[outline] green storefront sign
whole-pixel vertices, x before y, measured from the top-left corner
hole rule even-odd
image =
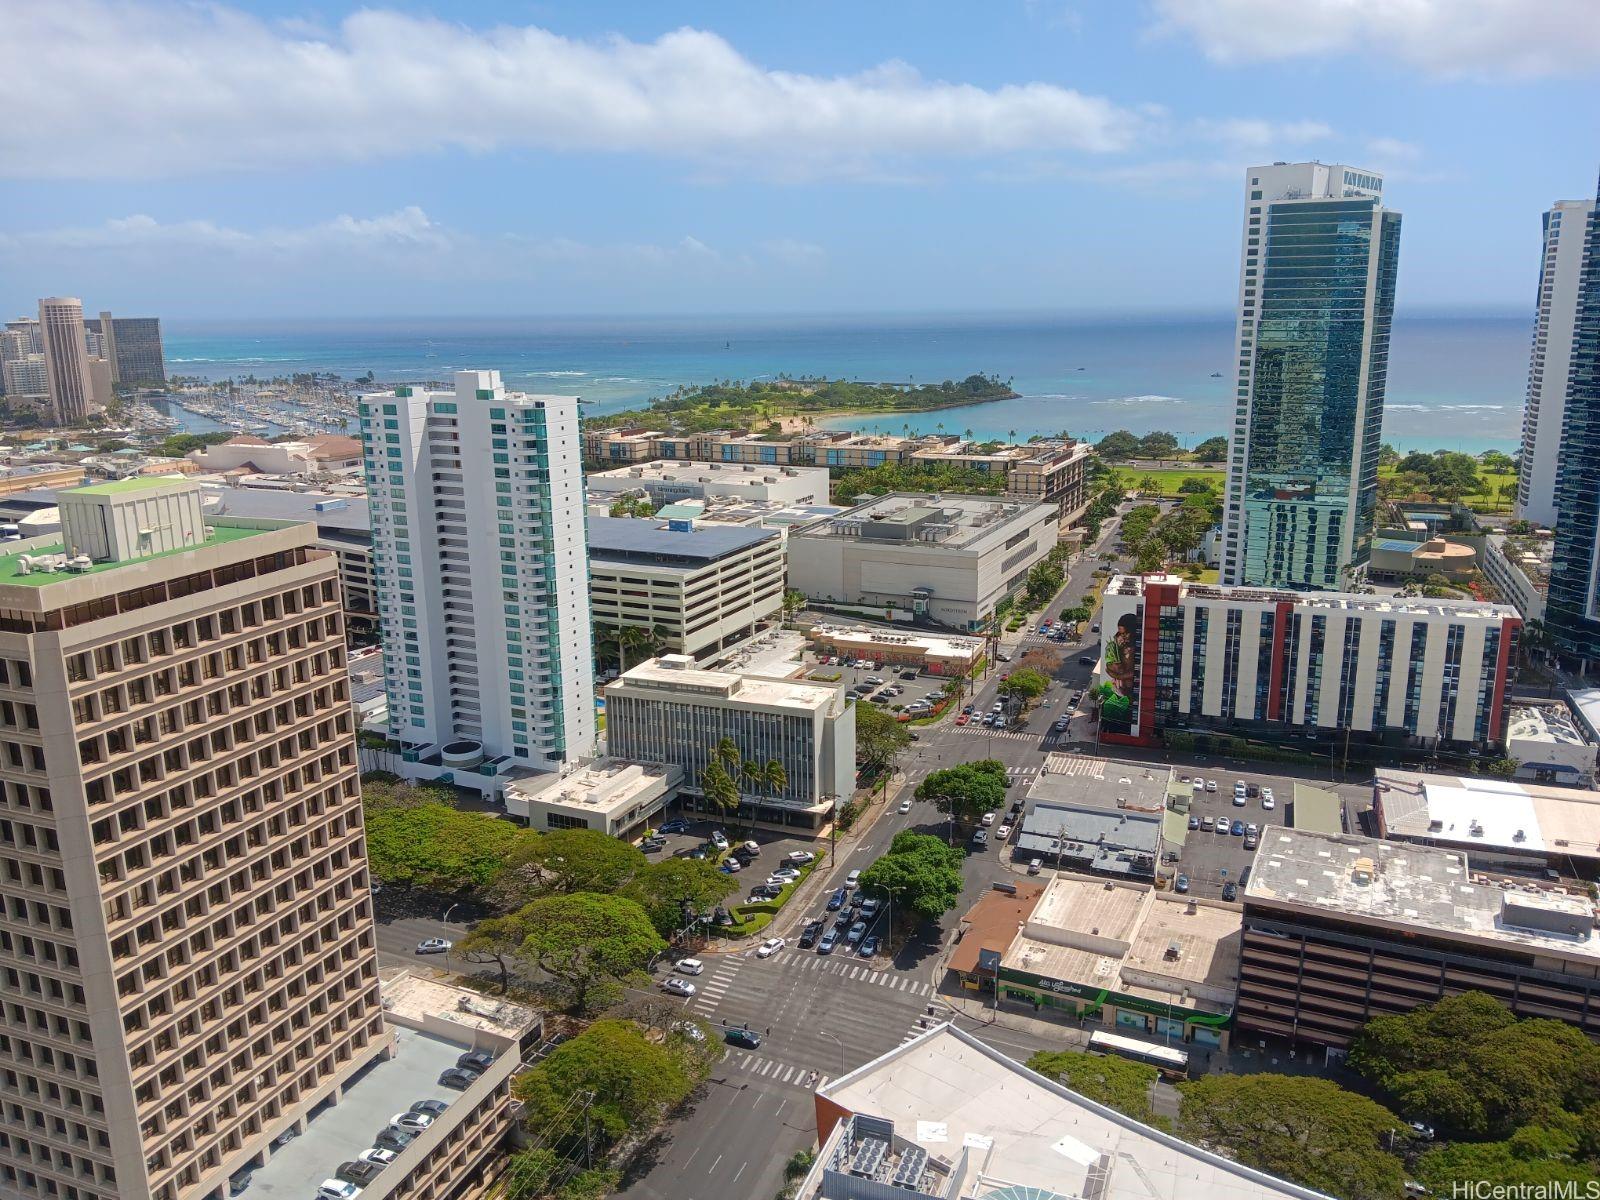
[[[1222,1028],[1231,1022],[1232,1013],[1213,1014],[1188,1012],[1176,1006],[1061,980],[1049,979],[1018,970],[1002,967],[999,974],[1000,982],[1021,985],[1049,995],[1068,997],[1086,1002],[1085,1016],[1094,1013],[1108,1003],[1121,1010],[1142,1012],[1159,1018],[1181,1019],[1185,1025],[1195,1025],[1213,1028]],[[1015,996],[1014,989],[1007,990]]]

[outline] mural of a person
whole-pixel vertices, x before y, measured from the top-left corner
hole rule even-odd
[[[1102,732],[1131,733],[1136,711],[1135,703],[1138,681],[1139,633],[1139,617],[1134,613],[1127,613],[1120,617],[1104,649],[1104,666],[1106,681],[1098,690],[1101,702],[1100,716]]]

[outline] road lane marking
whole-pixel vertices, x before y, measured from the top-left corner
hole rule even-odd
[[[708,1167],[708,1173],[714,1172],[718,1164],[722,1161],[723,1155],[718,1155],[717,1159],[713,1163],[709,1169]]]

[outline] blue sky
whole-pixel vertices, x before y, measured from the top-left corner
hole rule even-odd
[[[1400,303],[1414,311],[1467,306],[1520,312],[1534,296],[1540,211],[1554,200],[1594,194],[1600,29],[1589,0],[1298,0],[1203,0],[742,3],[249,3],[182,5],[160,0],[55,0],[12,8],[0,101],[15,118],[0,125],[0,306],[24,312],[39,294],[80,294],[90,306],[182,316],[1051,310],[1072,312],[1225,309],[1235,293],[1241,173],[1254,162],[1315,157],[1383,169],[1390,203],[1404,212]]]

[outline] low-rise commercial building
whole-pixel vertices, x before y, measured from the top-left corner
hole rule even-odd
[[[1373,540],[1366,573],[1369,580],[1379,583],[1393,583],[1438,576],[1452,582],[1468,580],[1474,576],[1479,566],[1479,554],[1473,546],[1441,537],[1418,539],[1381,536]]]
[[[788,466],[768,468],[747,464],[697,463],[663,460],[654,460],[631,466],[586,474],[586,485],[591,493],[616,495],[639,489],[661,506],[685,499],[729,498],[754,502],[779,501],[785,504],[827,504],[829,497],[829,475],[825,468]]]
[[[632,427],[586,430],[583,436],[583,459],[588,464],[620,464],[644,462],[658,457],[657,439],[665,436],[664,431]]]
[[[755,633],[782,614],[785,570],[784,542],[779,532],[769,529],[635,518],[590,517],[588,523],[591,611],[595,626],[644,628],[659,636],[661,649],[705,658]]]
[[[1506,755],[1517,762],[1516,779],[1546,784],[1561,784],[1578,787],[1593,787],[1595,782],[1597,751],[1596,744],[1584,735],[1565,706],[1545,704],[1512,707],[1509,711]]]
[[[819,653],[855,660],[869,660],[898,668],[909,667],[932,675],[960,677],[972,671],[982,652],[982,642],[974,639],[950,638],[864,626],[841,626],[818,623],[807,632]]]
[[[675,765],[632,762],[602,757],[564,775],[537,774],[511,780],[504,789],[506,813],[536,830],[593,829],[623,838],[634,836],[661,813],[676,793],[683,778],[683,770]]]
[[[1507,604],[1339,593],[1316,593],[1192,584],[1171,575],[1115,576],[1106,589],[1102,622],[1106,635],[1096,677],[1105,684],[1100,707],[1100,739],[1115,743],[1156,744],[1170,731],[1225,731],[1264,738],[1317,737],[1390,746],[1480,751],[1504,745],[1506,694],[1523,619]]]
[[[1542,622],[1544,618],[1553,551],[1553,540],[1547,531],[1541,534],[1515,537],[1492,533],[1486,536],[1482,567],[1485,576],[1505,600],[1514,605],[1525,620]]]
[[[841,688],[698,669],[687,655],[665,655],[634,667],[606,687],[607,745],[610,754],[629,761],[677,765],[683,771],[683,790],[704,808],[700,780],[723,738],[730,738],[744,760],[764,766],[776,760],[784,769],[783,787],[757,786],[735,772],[742,796],[738,814],[727,814],[731,821],[750,816],[771,823],[814,829],[820,827],[854,790],[855,715]]]
[[[1244,924],[1236,1018],[1238,1029],[1343,1051],[1368,1019],[1407,1011],[1461,991],[1478,990],[1497,997],[1521,1017],[1548,1017],[1568,1022],[1600,1038],[1600,942],[1591,901],[1550,886],[1496,881],[1469,868],[1468,855],[1456,850],[1367,838],[1267,827],[1243,896]]]
[[[1067,1200],[1141,1200],[1151,1197],[1191,1200],[1328,1200],[1325,1196],[1188,1143],[1095,1102],[1015,1062],[968,1033],[946,1023],[817,1088],[814,1100],[819,1153],[795,1194],[802,1200]]]
[[[1148,884],[1064,873],[1044,884],[1018,881],[1015,894],[997,890],[981,898],[963,920],[963,932],[948,964],[965,989],[992,994],[998,985],[1001,999],[1035,1009],[1051,1008],[1122,1031],[1225,1049],[1238,981],[1241,914],[1238,905],[1161,893]]]
[[[1055,547],[1058,531],[1058,509],[1046,503],[1020,503],[991,497],[896,493],[872,500],[840,515],[791,530],[789,541],[789,585],[822,604],[894,615],[908,615],[967,632],[989,626],[997,604],[1020,589],[1030,569]]]
[[[1165,836],[1167,798],[1172,782],[1171,768],[1158,765],[1052,755],[1026,795],[1020,831],[1012,837],[1012,856],[1023,863],[1036,858],[1052,867],[1142,881],[1154,880]],[[1080,772],[1085,763],[1092,770]]]
[[[1550,869],[1567,876],[1593,877],[1600,869],[1600,792],[1474,776],[1454,777],[1384,768],[1375,772],[1372,815],[1376,832],[1384,838],[1457,849],[1471,854],[1475,868],[1519,872],[1541,877]]]

